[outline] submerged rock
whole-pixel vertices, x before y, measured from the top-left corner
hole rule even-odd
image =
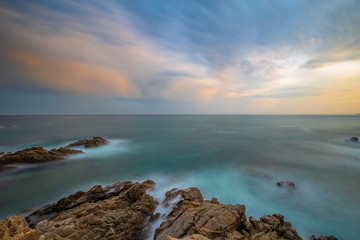
[[[106,144],[110,143],[105,139],[101,137],[94,137],[91,139],[85,139],[79,140],[66,146],[66,147],[70,148],[83,147],[88,148],[92,148],[100,146]]]
[[[322,236],[318,237],[318,238],[313,235],[310,237],[310,240],[338,240],[336,237],[332,236]]]
[[[6,124],[1,126],[4,128],[11,128],[16,127],[14,125]]]
[[[40,163],[58,160],[66,158],[69,155],[79,153],[84,153],[80,150],[75,150],[63,147],[58,149],[47,150],[41,147],[33,147],[31,148],[16,152],[12,154],[7,154],[1,157],[0,158],[0,164],[7,164],[30,163]]]
[[[280,187],[284,187],[284,186],[290,189],[295,189],[296,185],[295,182],[291,181],[279,181],[275,184]]]

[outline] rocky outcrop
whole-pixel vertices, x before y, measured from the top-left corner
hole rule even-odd
[[[86,192],[80,191],[60,200],[56,203],[43,207],[25,218],[17,216],[0,221],[0,239],[9,240],[80,240],[102,239],[113,240],[117,239],[128,240],[148,239],[152,221],[160,214],[155,214],[155,210],[158,203],[156,199],[147,193],[147,190],[154,187],[154,182],[150,180],[141,183],[133,183],[129,181],[121,182],[104,187],[97,185]],[[172,201],[179,200],[166,219],[155,231],[154,240],[237,240],[301,240],[300,236],[292,227],[291,223],[285,221],[281,214],[266,215],[257,220],[252,217],[246,218],[244,205],[220,204],[215,197],[208,201],[204,199],[199,189],[192,187],[184,190],[172,189],[166,193],[166,198],[162,203],[164,207],[169,206]],[[336,240],[333,236],[316,238],[314,236],[311,240]]]
[[[47,150],[41,147],[34,147],[27,149],[10,154],[0,157],[0,164],[7,164],[30,163],[40,163],[58,160],[66,158],[69,155],[78,153],[82,153],[82,151],[80,150],[75,150],[63,147],[58,149]]]
[[[94,137],[91,139],[85,139],[79,140],[66,146],[66,147],[71,148],[83,147],[88,148],[92,148],[100,146],[106,144],[110,143],[105,139],[101,137]]]
[[[122,182],[111,185],[104,188],[99,185],[93,187],[87,192],[78,192],[60,200],[54,204],[46,206],[26,217],[27,221],[31,227],[35,227],[36,231],[47,239],[56,238],[64,240],[119,239],[129,240],[144,239],[148,231],[150,224],[150,220],[156,207],[157,201],[153,197],[146,193],[147,188],[155,184],[149,180],[143,183]]]
[[[75,142],[67,146],[56,149],[47,150],[41,147],[34,147],[13,153],[9,152],[8,153],[0,152],[0,171],[8,170],[15,167],[5,166],[3,165],[16,164],[23,164],[42,163],[46,162],[59,160],[64,159],[70,155],[80,153],[84,151],[71,149],[71,148],[84,146],[86,148],[91,148],[103,145],[108,143],[108,141],[101,137],[93,137],[93,139],[86,140],[86,139]]]
[[[196,187],[183,190],[172,190],[167,193],[163,204],[166,204],[170,199],[176,197],[179,193],[183,200],[181,200],[168,216],[167,221],[162,223],[155,233],[154,240],[160,240],[183,239],[197,239],[201,240],[210,239],[218,240],[231,239],[273,240],[278,239],[300,240],[300,237],[289,222],[285,222],[283,216],[279,214],[267,215],[258,220],[250,217],[248,222],[245,213],[245,206],[238,204],[234,205],[226,204],[221,204],[214,198],[210,201],[204,201],[200,192]]]

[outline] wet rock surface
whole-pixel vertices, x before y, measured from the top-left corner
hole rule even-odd
[[[7,164],[30,163],[41,163],[45,162],[54,161],[66,158],[69,155],[79,153],[84,153],[80,150],[75,150],[63,147],[58,149],[47,150],[41,147],[34,147],[27,149],[10,154],[5,155],[1,157],[0,158],[0,164]]]
[[[110,143],[105,139],[101,137],[94,137],[91,139],[85,139],[79,140],[66,146],[66,147],[71,148],[83,147],[88,148],[92,148],[100,146],[106,144]]]
[[[174,189],[168,191],[162,204],[166,207],[172,200],[179,200],[166,219],[155,231],[155,236],[149,236],[152,222],[156,217],[157,200],[146,192],[156,184],[149,180],[142,183],[133,183],[129,181],[121,182],[104,187],[97,185],[86,192],[80,191],[60,200],[56,203],[46,206],[34,212],[25,218],[16,216],[0,221],[0,239],[18,240],[71,240],[110,239],[137,240],[151,238],[155,240],[206,240],[210,239],[221,240],[297,240],[301,239],[297,232],[293,229],[291,223],[285,221],[283,216],[279,214],[268,215],[261,217],[259,221],[252,217],[246,218],[244,205],[238,204],[220,204],[216,198],[209,200],[204,200],[200,190],[194,187],[182,190]],[[334,236],[322,237],[317,238],[313,237],[312,240],[336,240]]]

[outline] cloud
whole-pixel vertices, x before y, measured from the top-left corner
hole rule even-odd
[[[119,72],[113,69],[85,63],[68,60],[54,59],[46,58],[20,52],[11,52],[10,54],[11,58],[21,65],[20,70],[35,81],[43,85],[60,90],[81,93],[100,95],[104,96],[109,95],[119,96],[131,98],[137,98],[141,96],[137,88],[125,77]]]
[[[360,34],[357,30],[360,20],[359,13],[360,5],[356,0],[330,1],[326,4],[312,1],[299,3],[295,1],[277,2],[231,1],[227,2],[190,0],[178,1],[108,1],[104,2],[90,1],[81,3],[69,0],[58,2],[32,2],[20,0],[3,2],[0,6],[0,28],[2,32],[0,50],[0,89],[10,89],[21,92],[30,99],[30,94],[58,95],[80,95],[86,97],[95,96],[104,102],[109,101],[109,106],[129,104],[140,111],[175,111],[201,112],[251,113],[271,111],[281,113],[285,111],[306,110],[301,104],[314,106],[327,98],[327,92],[336,95],[331,101],[346,102],[355,102],[356,93],[344,96],[346,89],[360,90],[355,80],[359,75],[354,67],[360,58]],[[337,82],[343,80],[342,85]],[[176,106],[175,110],[170,105]]]
[[[60,12],[56,12],[42,7],[35,7],[30,15],[21,13],[5,8],[1,8],[1,27],[4,31],[3,39],[4,43],[1,48],[2,56],[1,62],[5,62],[9,67],[5,75],[0,81],[3,86],[13,86],[24,89],[26,85],[58,91],[132,98],[162,97],[161,92],[175,79],[179,77],[191,77],[204,74],[203,67],[189,61],[179,53],[168,50],[160,49],[158,45],[150,41],[142,34],[132,27],[131,17],[120,9],[114,10],[112,14],[107,14],[90,5],[76,6],[87,13],[80,18]],[[13,83],[19,78],[26,79],[21,85]],[[43,16],[50,17],[51,21],[43,21]]]

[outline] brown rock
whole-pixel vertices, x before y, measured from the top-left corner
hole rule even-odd
[[[0,239],[3,240],[39,240],[40,236],[36,230],[29,228],[29,227],[26,221],[23,217],[17,216],[13,216],[0,221]]]
[[[27,220],[31,226],[35,226],[37,231],[48,239],[52,238],[57,239],[82,240],[101,239],[109,239],[113,240],[118,239],[131,240],[144,239],[150,227],[150,219],[154,212],[157,202],[154,198],[146,193],[146,188],[150,182],[138,183],[132,183],[128,181],[118,183],[104,187],[97,185],[93,187],[87,192],[78,192],[60,200],[56,204],[48,205],[28,216]]]
[[[265,240],[274,240],[278,239],[285,240],[302,240],[289,222],[285,222],[283,216],[279,214],[267,215],[258,220],[251,217],[247,222],[245,212],[245,205],[240,205],[220,204],[215,198],[210,201],[203,201],[200,191],[196,188],[190,188],[183,190],[173,189],[165,194],[167,199],[175,198],[177,194],[181,194],[183,200],[181,200],[169,215],[166,221],[162,223],[158,229],[156,229],[154,238],[155,240],[188,239],[200,239],[229,240],[242,239]]]
[[[82,153],[82,151],[80,150],[76,150],[65,148],[53,149],[49,151],[41,147],[34,147],[27,149],[11,154],[6,155],[2,157],[0,157],[0,164],[6,164],[29,163],[40,163],[58,160],[66,158],[67,156],[71,154]]]
[[[91,139],[85,139],[79,140],[66,146],[66,147],[70,148],[83,147],[88,148],[92,148],[100,146],[106,144],[110,143],[105,139],[101,137],[94,137]]]
[[[192,235],[188,237],[182,238],[180,239],[182,240],[210,240],[210,239],[201,235],[195,234]],[[178,238],[173,238],[169,236],[167,236],[166,235],[165,240],[181,240]]]
[[[225,239],[227,235],[234,234],[238,226],[242,226],[246,220],[244,205],[230,205],[214,204],[203,200],[200,191],[196,188],[190,188],[181,192],[184,199],[175,207],[168,217],[167,221],[162,223],[155,233],[154,239],[158,240],[162,239],[166,239],[166,236],[177,238],[189,237],[194,234],[198,234],[211,239]],[[202,204],[194,204],[194,202],[200,203]]]

